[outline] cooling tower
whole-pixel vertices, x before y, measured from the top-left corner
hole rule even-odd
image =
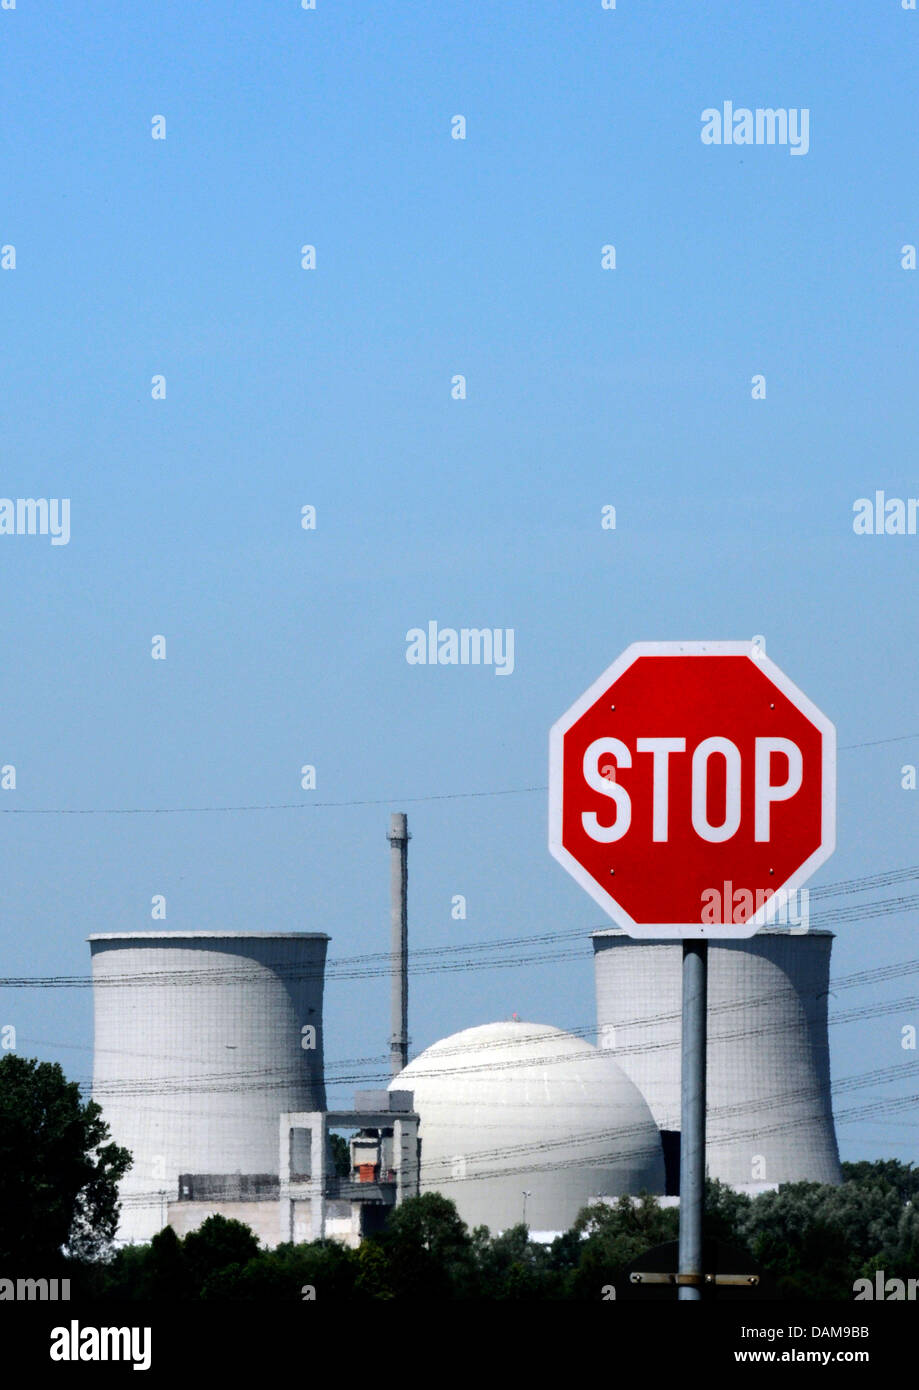
[[[165,1225],[167,1205],[178,1197],[179,1175],[183,1176],[184,1193],[229,1190],[262,1197],[279,1179],[279,1112],[324,1110],[322,1011],[324,965],[328,937],[323,934],[222,932],[153,932],[89,936],[92,958],[95,1026],[93,1097],[101,1104],[115,1142],[129,1149],[135,1162],[121,1186],[120,1240],[146,1240]]]
[[[801,935],[766,929],[745,940],[708,942],[707,1165],[709,1176],[739,1187],[804,1180],[837,1184],[841,1177],[831,1105],[827,1010],[832,932],[814,930]],[[634,940],[616,929],[593,933],[600,1047],[612,1054],[642,1092],[662,1132],[680,1130],[681,943]]]
[[[664,1167],[659,1134],[648,1106],[620,1067],[588,1042],[551,1026],[513,1021],[474,1027],[437,1042],[418,1056],[390,1084],[390,1089],[411,1091],[420,1121],[420,1188],[449,1196],[470,1228],[485,1224],[495,1232],[521,1223],[524,1211],[531,1230],[566,1231],[593,1197],[642,1191],[663,1193]]]

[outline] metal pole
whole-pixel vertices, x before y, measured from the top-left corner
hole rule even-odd
[[[391,1074],[395,1078],[408,1064],[408,964],[407,917],[407,843],[410,837],[407,827],[407,816],[403,813],[391,813],[389,838],[391,846],[391,953],[392,961],[391,984]]]
[[[707,941],[690,939],[683,942],[682,1043],[679,1249],[679,1275],[702,1276],[702,1224],[704,1200],[705,1160],[707,997]],[[701,1284],[681,1284],[678,1289],[678,1300],[695,1302],[701,1298]]]

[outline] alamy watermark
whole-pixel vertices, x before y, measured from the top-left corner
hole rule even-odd
[[[809,149],[809,108],[734,108],[732,100],[725,100],[720,108],[707,108],[701,112],[702,129],[700,135],[702,143],[709,145],[775,145],[788,146],[792,155],[805,155]]]
[[[0,498],[0,535],[51,535],[51,545],[67,545],[70,539],[70,499]]]
[[[0,1278],[0,1301],[70,1301],[70,1278],[57,1279]]]
[[[439,628],[436,620],[430,620],[425,628],[412,628],[405,634],[407,664],[456,665],[493,665],[495,675],[506,676],[514,672],[515,633],[513,628],[461,628]]]
[[[72,1319],[69,1326],[56,1326],[51,1331],[50,1359],[57,1361],[132,1361],[134,1370],[148,1370],[151,1364],[151,1327],[109,1327],[81,1326],[77,1319]]]
[[[917,518],[919,514],[919,498],[886,497],[884,490],[876,490],[873,498],[858,498],[853,504],[853,532],[860,535],[882,534],[895,535],[917,535]]]
[[[701,922],[707,924],[743,923],[748,921],[764,907],[765,924],[788,926],[792,934],[803,934],[809,931],[809,890],[765,889],[734,888],[732,881],[726,881],[718,888],[706,888],[701,895]]]
[[[887,1278],[885,1271],[876,1270],[872,1279],[865,1277],[856,1279],[853,1285],[854,1301],[874,1300],[883,1301],[915,1301],[919,1295],[919,1279],[911,1278],[905,1280],[897,1278]]]

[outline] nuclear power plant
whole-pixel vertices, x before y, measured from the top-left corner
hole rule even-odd
[[[216,1212],[247,1222],[265,1245],[332,1237],[354,1244],[384,1224],[388,1211],[411,1195],[435,1190],[452,1199],[466,1224],[499,1231],[524,1221],[535,1234],[564,1232],[589,1202],[648,1192],[664,1196],[679,1191],[681,944],[632,939],[617,929],[593,932],[598,1043],[546,1024],[510,1020],[472,1027],[433,1044],[408,1063],[407,824],[402,814],[391,816],[392,1021],[389,1089],[358,1092],[349,1111],[327,1108],[323,1051],[323,996],[327,935],[303,932],[150,932],[91,935],[95,1024],[93,1097],[101,1104],[114,1141],[130,1150],[134,1163],[121,1185],[120,1242],[146,1241],[168,1224],[182,1235]],[[749,1192],[796,1180],[838,1183],[841,1178],[831,1105],[827,1013],[831,932],[764,929],[745,940],[711,942],[708,1041],[708,1174]],[[331,1131],[351,1131],[348,1174],[336,1169]]]

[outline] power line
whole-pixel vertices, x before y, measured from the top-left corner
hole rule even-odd
[[[911,735],[896,736],[884,739],[870,741],[849,745],[841,745],[838,751],[851,751],[863,748],[879,746],[898,742],[907,741],[919,737],[919,734],[909,734]]]
[[[578,929],[523,937],[426,948],[415,954],[423,958],[422,972],[440,969],[480,969],[489,965],[508,966],[584,954],[580,951],[514,955],[509,959],[480,961],[481,952],[497,952],[521,945],[565,943],[574,938],[585,944],[585,931]],[[110,1083],[114,1093],[127,1094],[133,1085],[138,1094],[168,1094],[172,1089],[219,1090],[276,1089],[288,1084],[285,1071],[224,1073],[207,1078],[162,1078],[141,1082]],[[135,986],[144,983],[161,987],[210,981],[217,975],[223,983],[235,983],[271,969],[292,978],[321,975],[321,971],[297,970],[284,965],[234,968],[219,973],[207,970],[156,972],[114,977],[112,983]],[[366,1084],[388,1076],[382,1055],[339,1060],[326,1068],[325,1076],[330,1085]],[[911,959],[831,978],[831,991],[854,988],[900,978],[919,970],[919,959]],[[919,876],[919,866],[908,867],[826,885],[822,893],[851,895],[875,887]],[[339,978],[358,978],[365,974],[390,974],[390,966],[375,963],[392,961],[389,953],[379,952],[344,958],[329,965],[342,967]],[[919,999],[911,996],[836,1013],[829,1021],[832,1025],[914,1009]],[[919,897],[904,897],[840,908],[819,920],[906,910],[919,904]],[[712,1019],[740,1008],[750,1010],[778,1000],[796,998],[798,992],[791,986],[736,1003],[711,1004]],[[8,979],[5,984],[22,987],[73,987],[93,984],[91,976]],[[621,1037],[631,1029],[678,1022],[678,1009],[616,1023]],[[677,1045],[673,1039],[618,1047],[613,1055],[655,1051]],[[486,1048],[517,1046],[528,1038],[522,1026],[512,1039],[482,1044]],[[749,1037],[769,1030],[750,1028],[749,1023],[731,1034],[719,1034],[717,1039]],[[586,1038],[596,1035],[596,1025],[592,1024],[566,1030]],[[438,1057],[445,1060],[464,1049],[438,1048]],[[291,1081],[304,1079],[301,1068],[287,1069]],[[133,1056],[129,1049],[109,1049],[117,1055]],[[456,955],[466,956],[475,952],[475,960],[455,960]],[[42,1046],[59,1047],[64,1045],[37,1039]],[[172,1056],[169,1061],[179,1066],[184,1059]],[[446,1067],[443,1072],[468,1070]]]
[[[460,793],[452,793],[329,801],[308,801],[293,803],[276,803],[227,806],[215,805],[184,807],[126,808],[25,808],[0,807],[0,813],[30,815],[129,815],[184,814],[211,812],[237,813],[387,805],[520,795],[547,791],[547,785]]]
[[[604,923],[593,927],[473,943],[424,948],[412,952],[409,965],[413,976],[434,973],[510,968],[581,958],[589,951],[589,935],[594,931],[607,929]],[[258,979],[266,972],[286,981],[354,980],[392,975],[392,955],[386,951],[333,959],[323,966],[299,966],[281,962],[221,969],[198,968],[113,974],[94,981],[98,989],[149,986],[196,987],[203,981],[213,985],[231,985]],[[811,930],[919,909],[919,894],[834,908],[811,918]],[[94,982],[91,974],[74,975],[2,977],[0,985],[9,988],[90,988]],[[526,945],[529,949],[522,952],[514,948]],[[495,954],[484,958],[486,952]]]
[[[311,1081],[302,1065],[283,1068],[265,1068],[231,1072],[168,1075],[107,1081],[96,1089],[95,1095],[157,1094],[164,1095],[218,1090],[236,1093],[273,1089]],[[463,1075],[591,1058],[597,1055],[591,1043],[582,1053],[560,1052],[521,1058],[511,1055],[508,1060],[490,1058],[476,1065],[449,1065],[451,1058],[462,1058],[467,1050],[463,1044],[450,1047],[435,1043],[437,1061],[448,1064],[426,1068],[425,1076]],[[386,1055],[342,1059],[323,1068],[325,1080],[329,1085],[365,1084],[378,1079],[389,1080]],[[836,990],[859,988],[919,971],[919,958],[835,978],[832,983]],[[828,1021],[831,1026],[912,1010],[919,1006],[919,996],[908,996],[837,1012]],[[798,1000],[798,991],[792,986],[749,998],[710,1005],[712,1022],[743,1010],[744,1015],[776,1002]],[[731,1032],[711,1031],[712,1044],[798,1029],[800,1023],[794,1018],[779,1029],[773,1020],[756,1028],[748,1021]],[[544,1032],[530,1033],[522,1023],[512,1036],[481,1042],[477,1050],[497,1054],[547,1040]],[[612,1058],[670,1050],[680,1046],[677,1036],[650,1042],[646,1037],[637,1043],[604,1049]],[[679,1009],[616,1023],[619,1039],[634,1029],[646,1030],[680,1022]],[[585,1039],[597,1034],[596,1024],[577,1025],[565,1030],[568,1035]],[[146,1051],[132,1052],[127,1049],[105,1049],[106,1055],[150,1059]],[[89,1051],[88,1046],[58,1044],[45,1040],[25,1040],[39,1045]],[[168,1057],[169,1063],[194,1065],[196,1058]],[[91,1082],[77,1083],[87,1091]],[[893,1070],[902,1072],[906,1063]]]
[[[223,813],[238,813],[335,808],[418,803],[521,795],[548,792],[547,784],[533,786],[466,792],[325,801],[300,801],[296,803],[263,803],[229,806],[214,805],[178,807],[40,808],[0,807],[0,814],[23,815],[168,815],[218,812]],[[919,738],[919,733],[840,746],[838,751],[851,751]]]

